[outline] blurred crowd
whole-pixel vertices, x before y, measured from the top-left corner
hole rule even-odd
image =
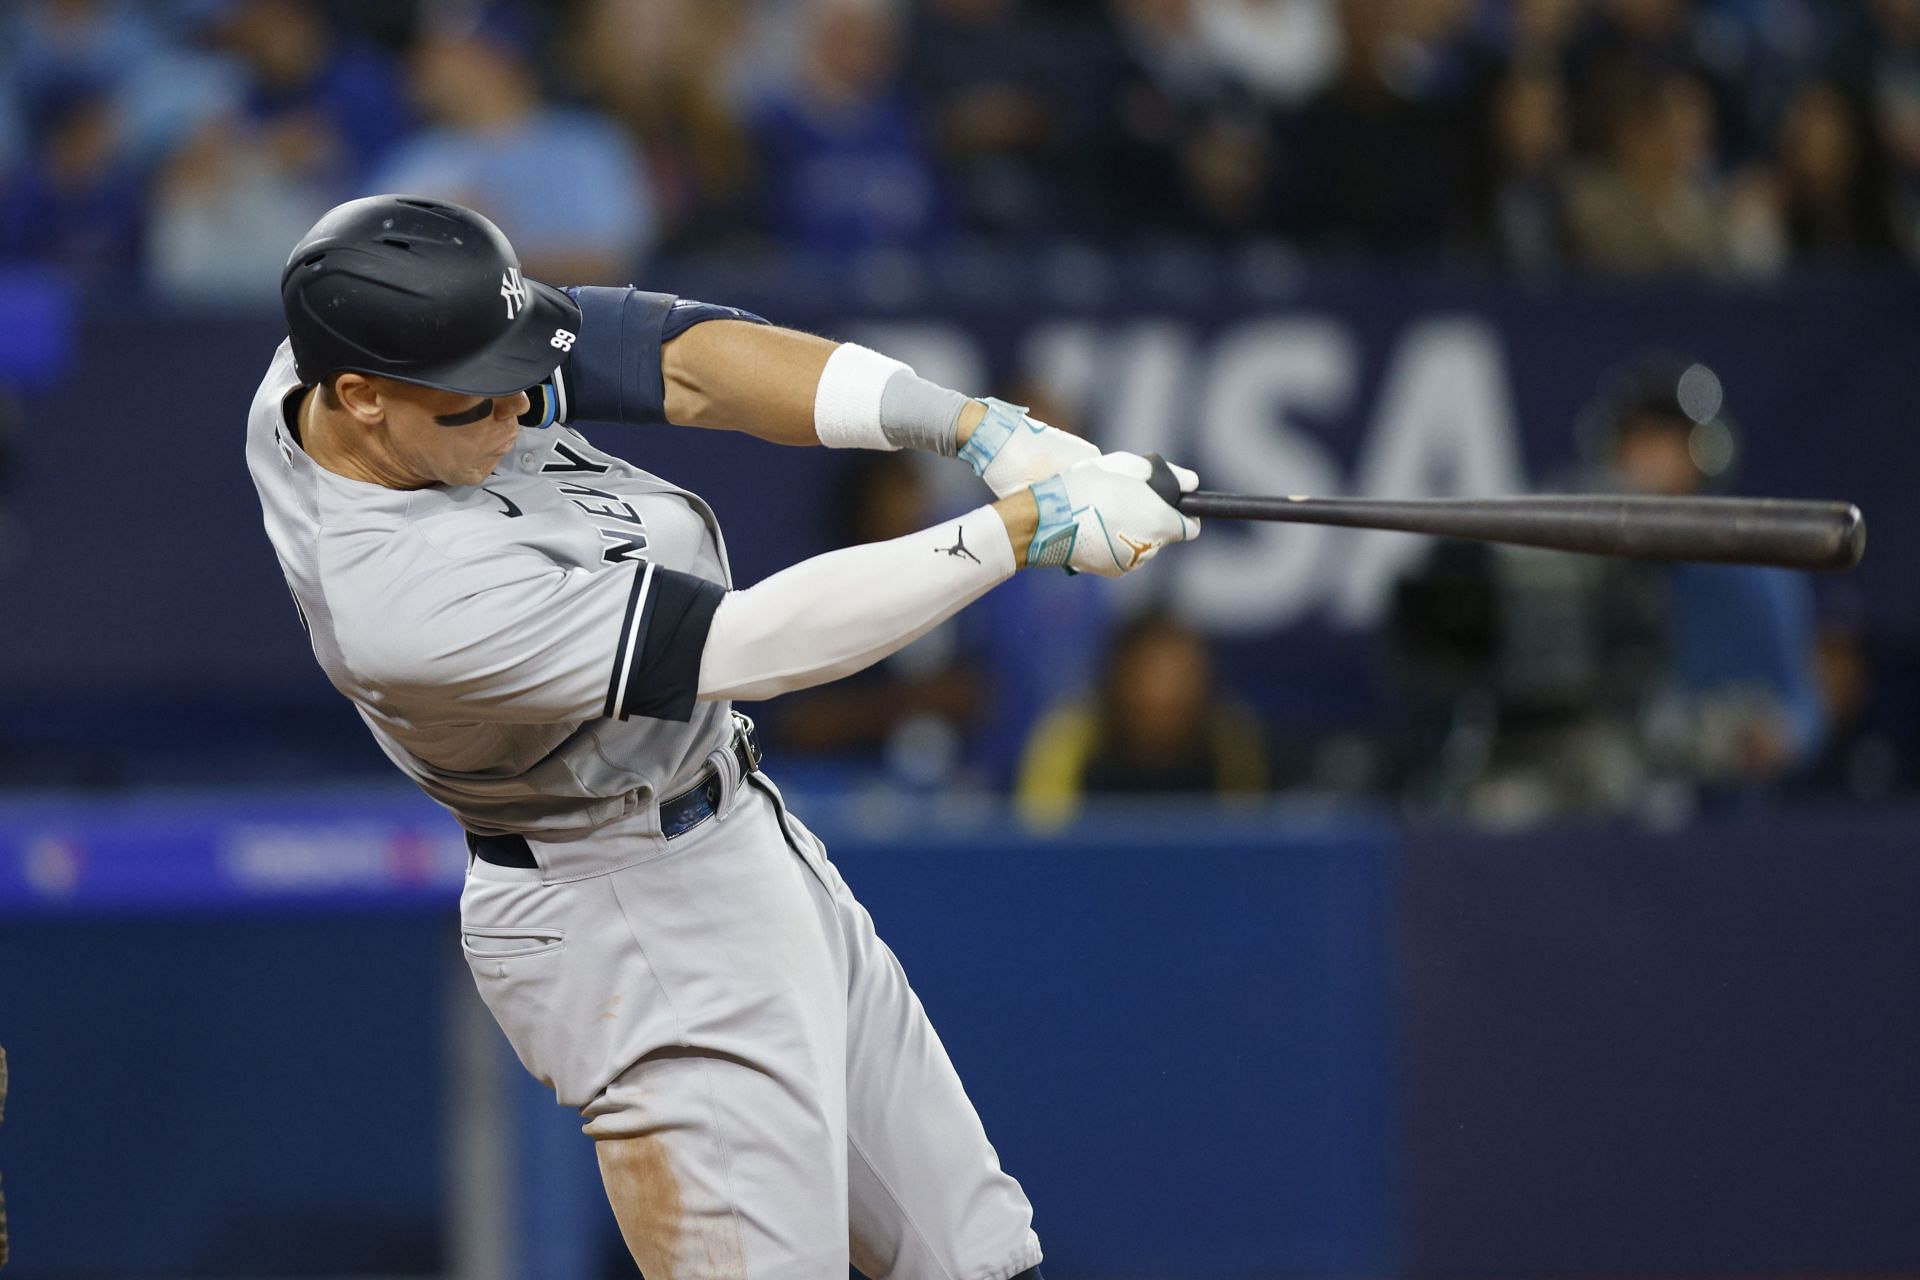
[[[404,0],[9,0],[0,19],[0,258],[60,264],[89,277],[204,301],[269,297],[286,248],[326,206],[359,192],[405,189],[474,203],[509,228],[532,273],[564,282],[628,281],[660,253],[921,250],[962,240],[1011,243],[1278,242],[1314,255],[1455,261],[1527,274],[1582,269],[1767,275],[1797,264],[1865,264],[1913,257],[1920,227],[1920,0],[578,0],[552,4]]]
[[[358,193],[404,190],[473,204],[507,228],[530,274],[561,282],[647,282],[648,263],[676,255],[846,256],[980,245],[1081,245],[1108,250],[1273,243],[1318,259],[1457,264],[1529,278],[1574,271],[1763,277],[1802,266],[1884,269],[1920,251],[1920,0],[413,0],[10,0],[0,8],[0,260],[56,266],[96,285],[212,305],[271,305],[287,249],[326,207]],[[1803,578],[1719,566],[1652,567],[1448,544],[1400,584],[1379,646],[1380,720],[1339,734],[1263,721],[1233,696],[1208,638],[1153,608],[1119,620],[1099,585],[1027,574],[868,673],[764,708],[768,735],[785,758],[928,789],[1010,790],[1036,822],[1068,817],[1086,796],[1156,793],[1385,799],[1422,813],[1515,824],[1566,814],[1681,817],[1698,805],[1790,790],[1863,800],[1920,788],[1915,731],[1887,720],[1858,600],[1813,600]],[[1733,446],[1710,371],[1658,362],[1629,370],[1595,408],[1586,488],[1685,494],[1713,490]],[[881,454],[849,468],[844,540],[888,538],[931,522],[939,505],[910,458]],[[1082,663],[1035,662],[1028,638],[1041,635]]]

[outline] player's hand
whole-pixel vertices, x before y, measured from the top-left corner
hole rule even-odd
[[[958,453],[1001,499],[1082,463],[1100,458],[1100,450],[1092,443],[1026,415],[1025,408],[987,397],[985,414]]]
[[[1149,487],[1150,462],[1140,455],[1115,452],[1083,462],[1032,487],[1039,515],[1037,529],[1025,559],[1029,566],[1054,565],[1116,578],[1151,559],[1164,544],[1197,538],[1201,522],[1178,512]],[[1197,474],[1185,468],[1168,464],[1184,494],[1197,488]]]

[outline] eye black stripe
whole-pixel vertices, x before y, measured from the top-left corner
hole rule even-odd
[[[490,398],[481,401],[470,409],[459,413],[434,417],[434,421],[439,425],[446,427],[458,427],[480,421],[493,415],[494,400]]]

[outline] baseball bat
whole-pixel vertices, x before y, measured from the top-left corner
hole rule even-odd
[[[1847,570],[1860,562],[1865,546],[1864,516],[1851,503],[1770,499],[1596,495],[1559,495],[1479,499],[1314,498],[1202,491],[1180,494],[1176,479],[1158,454],[1150,454],[1150,484],[1157,494],[1184,513],[1196,517],[1308,523],[1436,535],[1609,556],[1659,560],[1711,561],[1818,570]]]

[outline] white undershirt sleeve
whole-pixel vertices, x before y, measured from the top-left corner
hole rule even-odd
[[[716,609],[703,651],[698,687],[698,698],[758,700],[836,680],[873,664],[924,634],[1015,572],[1017,565],[1003,520],[989,505],[940,526],[896,539],[838,550],[803,561],[747,589],[729,592]]]

